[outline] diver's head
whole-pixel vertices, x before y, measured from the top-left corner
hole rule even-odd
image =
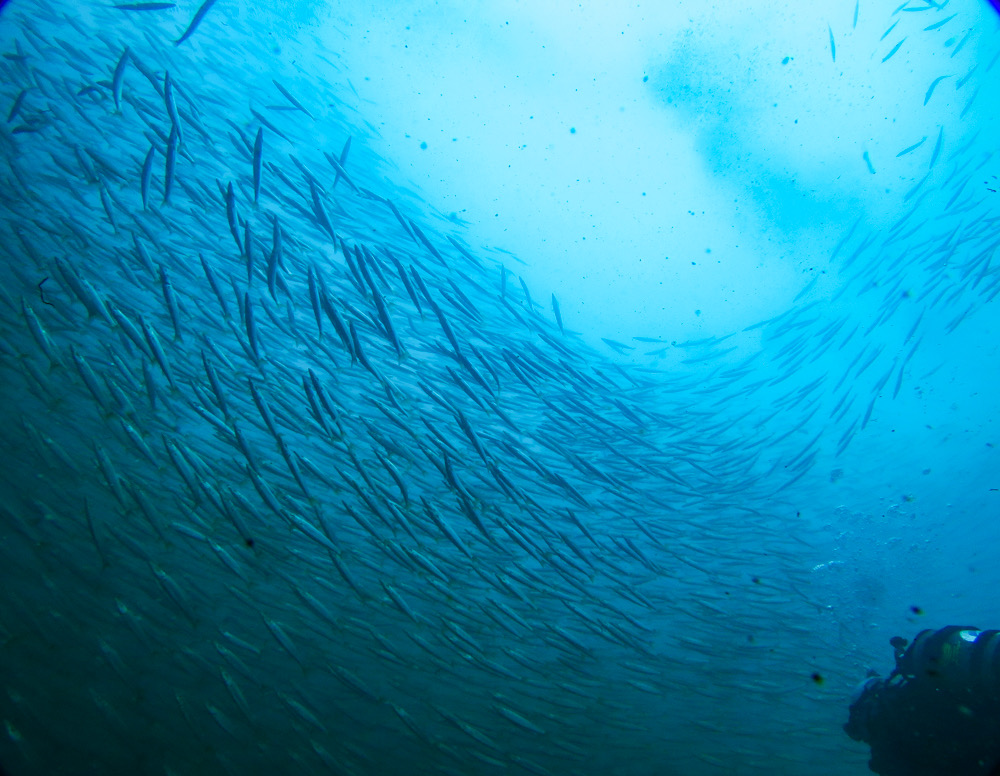
[[[877,710],[879,693],[886,681],[876,676],[871,676],[857,686],[852,695],[849,710],[849,721],[843,726],[845,731],[853,740],[869,742],[870,722]]]

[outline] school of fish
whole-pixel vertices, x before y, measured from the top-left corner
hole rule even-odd
[[[209,0],[197,7],[147,2],[88,7],[34,0],[10,3],[0,16],[0,245],[0,365],[3,395],[0,519],[0,763],[13,774],[598,774],[847,773],[865,758],[840,735],[845,688],[858,674],[849,654],[816,656],[815,641],[838,631],[810,586],[815,556],[794,517],[810,475],[836,461],[906,387],[924,337],[947,337],[1000,294],[994,195],[981,185],[994,153],[975,138],[954,148],[940,129],[898,153],[926,154],[925,175],[906,193],[903,217],[879,231],[856,224],[784,314],[729,335],[678,344],[651,337],[604,342],[620,355],[647,348],[645,364],[619,363],[582,342],[556,300],[540,305],[503,251],[487,248],[393,180],[400,174],[365,149],[373,129],[351,105],[347,74],[328,58],[323,76],[288,63],[267,70],[268,47],[254,14]],[[888,67],[908,36],[958,23],[936,4],[912,2],[893,14],[879,54]],[[929,83],[924,104],[965,85],[971,73]],[[969,65],[995,75],[996,60]]]

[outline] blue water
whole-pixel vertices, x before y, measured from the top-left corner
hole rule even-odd
[[[827,4],[813,9],[573,6],[272,3],[81,5],[13,0],[0,13],[0,193],[2,197],[0,557],[0,765],[16,774],[866,774],[868,751],[843,733],[851,691],[868,673],[892,668],[891,637],[956,623],[998,628],[997,346],[1000,20],[986,3]]]

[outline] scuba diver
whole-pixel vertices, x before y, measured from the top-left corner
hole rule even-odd
[[[936,631],[924,630],[909,644],[899,636],[889,640],[895,651],[896,666],[885,680],[871,675],[854,693],[844,731],[853,739],[871,746],[870,770],[883,776],[1000,776],[1000,630],[981,631],[973,627],[949,626]]]

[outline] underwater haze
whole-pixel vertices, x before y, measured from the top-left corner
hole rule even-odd
[[[891,637],[954,624],[1000,628],[1000,482],[998,470],[1000,235],[1000,15],[987,2],[665,3],[328,3],[317,0],[92,3],[10,0],[0,10],[0,670],[0,769],[7,774],[453,774],[574,776],[868,774],[868,749],[843,733],[851,693],[868,673],[892,668]]]

